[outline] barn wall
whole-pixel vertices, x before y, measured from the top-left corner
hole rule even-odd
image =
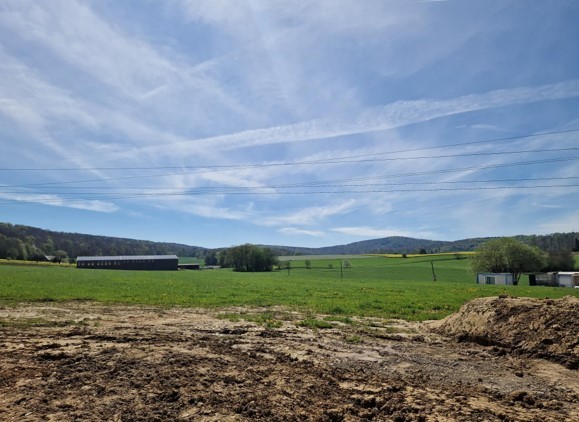
[[[112,257],[108,260],[89,260],[77,261],[77,268],[102,269],[133,270],[177,270],[178,266],[178,259],[119,259],[113,259],[116,257]]]

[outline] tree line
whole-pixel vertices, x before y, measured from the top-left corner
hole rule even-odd
[[[470,238],[453,241],[438,241],[395,236],[384,238],[367,240],[341,245],[317,248],[274,246],[266,246],[275,251],[278,256],[307,255],[344,255],[394,253],[402,254],[421,253],[465,252],[474,251],[484,243],[497,238],[489,237]],[[557,233],[545,235],[525,235],[513,236],[516,240],[532,246],[536,246],[545,251],[562,250],[572,249],[579,252],[579,233],[575,232]]]
[[[390,248],[395,249],[399,252],[407,249],[411,252],[437,252],[450,249],[465,251],[474,250],[494,238],[476,238],[450,242],[426,241],[400,237],[385,238],[326,248],[295,248],[291,251],[284,247],[245,245],[227,249],[210,249],[194,246],[112,237],[50,231],[28,226],[0,223],[0,258],[7,258],[23,260],[44,260],[45,255],[54,256],[57,261],[67,258],[73,260],[78,256],[152,255],[160,255],[173,254],[184,257],[194,257],[205,260],[206,265],[219,265],[246,272],[247,262],[252,262],[251,267],[269,268],[272,257],[300,252],[307,254],[322,254],[322,252],[338,252],[333,248],[338,248],[340,253],[346,254],[363,253],[377,253]],[[545,270],[572,270],[572,250],[579,251],[579,233],[571,232],[546,235],[515,236],[514,239],[526,245],[535,247],[546,252]],[[237,256],[243,250],[252,257],[241,261]]]
[[[77,256],[105,256],[128,255],[161,255],[174,254],[180,256],[203,258],[206,252],[206,248],[171,243],[167,243],[112,237],[50,231],[28,226],[0,223],[0,258],[6,258],[24,260],[42,260],[46,255],[59,257],[68,257],[74,260]]]

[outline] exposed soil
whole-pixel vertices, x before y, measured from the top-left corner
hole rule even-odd
[[[527,298],[514,298],[506,296],[497,298],[480,298],[465,304],[460,311],[437,324],[432,324],[439,333],[458,337],[459,340],[476,342],[485,345],[495,345],[505,349],[508,353],[547,359],[564,365],[570,369],[579,369],[579,298],[568,296],[558,300],[539,300]]]
[[[267,310],[252,309],[202,310],[107,306],[90,303],[49,303],[0,308],[0,420],[105,421],[193,420],[198,421],[300,420],[341,421],[441,421],[445,420],[482,421],[579,421],[579,372],[574,367],[575,358],[564,358],[566,351],[577,352],[577,324],[568,333],[561,322],[529,326],[541,316],[521,317],[520,325],[530,329],[511,336],[479,332],[481,323],[500,325],[502,311],[523,315],[513,299],[488,300],[486,314],[471,303],[464,307],[462,317],[434,323],[414,323],[376,319],[335,322],[333,328],[319,329],[296,325],[307,316],[269,308],[276,318],[259,324],[236,319]],[[563,308],[577,306],[573,299],[535,306],[544,313],[542,305]],[[518,332],[519,327],[507,318],[504,326]],[[460,327],[459,318],[470,320],[471,328]],[[557,348],[560,338],[565,338],[565,347]],[[540,331],[550,341],[540,342]]]

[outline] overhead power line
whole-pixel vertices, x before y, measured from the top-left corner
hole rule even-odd
[[[193,191],[189,192],[171,193],[132,194],[116,195],[106,195],[79,199],[63,198],[45,198],[14,200],[0,202],[0,205],[8,205],[32,203],[49,203],[78,202],[97,201],[119,199],[152,198],[179,196],[220,195],[224,194],[231,195],[294,195],[347,194],[391,193],[413,193],[436,192],[474,191],[489,190],[528,189],[550,188],[578,188],[579,184],[571,184],[569,185],[544,185],[477,187],[440,188],[428,189],[388,189],[382,190],[378,189],[364,190],[343,190],[321,191],[272,192],[231,191],[223,192],[216,191],[210,192],[197,192]],[[52,194],[37,194],[46,196]]]
[[[353,183],[335,184],[333,181],[326,184],[319,182],[312,186],[312,182],[304,183],[254,186],[236,186],[232,187],[220,186],[187,186],[176,188],[142,187],[133,187],[129,188],[80,186],[76,187],[65,186],[57,189],[68,189],[68,191],[49,191],[40,194],[65,195],[80,195],[111,194],[111,191],[117,192],[130,191],[154,191],[160,193],[171,192],[195,191],[199,192],[208,191],[214,191],[227,192],[228,190],[285,189],[290,189],[312,187],[323,187],[344,188],[357,187],[380,186],[411,186],[442,185],[496,183],[530,182],[564,180],[574,180],[579,179],[579,176],[570,176],[566,177],[519,178],[503,179],[469,180],[413,182],[389,183]],[[27,193],[20,190],[4,190],[0,189],[0,193],[22,194]],[[97,189],[92,191],[80,192],[71,192],[77,189]],[[53,189],[51,186],[47,189]]]
[[[328,164],[337,164],[360,163],[411,160],[433,159],[467,157],[520,154],[550,152],[578,151],[579,147],[571,147],[567,148],[557,148],[528,150],[485,152],[452,154],[429,156],[399,157],[364,159],[337,158],[308,161],[300,161],[280,163],[247,164],[233,165],[193,166],[167,166],[145,167],[104,167],[82,168],[75,169],[71,168],[0,168],[0,171],[88,171],[121,170],[125,171],[132,170],[162,170],[173,169],[202,170],[204,169],[231,170],[259,168],[311,165]],[[394,154],[392,153],[378,153],[373,155]]]
[[[446,181],[430,181],[383,182],[389,179],[439,175],[475,171],[567,162],[579,159],[579,155],[502,163],[387,174],[282,184],[255,186],[200,186],[173,188],[139,187],[116,187],[107,182],[155,179],[166,177],[258,168],[300,166],[324,164],[362,164],[366,163],[411,160],[433,160],[451,158],[525,154],[579,151],[579,147],[571,147],[481,152],[470,152],[451,154],[425,155],[410,157],[389,157],[391,155],[442,148],[463,146],[575,132],[579,129],[574,129],[480,141],[468,142],[369,154],[338,157],[316,160],[272,163],[205,166],[120,167],[100,167],[78,169],[66,168],[0,168],[0,171],[40,171],[107,170],[144,171],[178,169],[182,171],[97,178],[0,186],[0,195],[18,195],[22,198],[10,199],[0,204],[51,203],[180,196],[221,195],[302,195],[436,192],[519,189],[575,189],[579,184],[545,184],[519,185],[523,182],[568,181],[579,178],[574,176],[564,177],[524,178]],[[479,186],[484,183],[509,183],[509,186]],[[101,186],[86,186],[90,183]]]
[[[353,181],[372,180],[405,177],[431,175],[466,171],[490,169],[541,164],[579,160],[579,156],[572,156],[570,157],[562,157],[558,158],[534,160],[495,164],[479,166],[475,166],[447,169],[443,169],[419,172],[400,173],[381,176],[373,176],[344,179],[339,179],[331,181],[315,181],[311,182],[312,186],[331,182],[340,183],[347,181]],[[129,176],[107,178],[91,179],[57,182],[51,182],[15,185],[5,185],[4,188],[18,188],[33,187],[54,186],[76,184],[111,181],[126,180],[133,180],[151,178],[156,178],[192,174],[189,172],[181,172],[177,173],[159,174],[151,175]]]
[[[488,140],[449,144],[434,146],[367,154],[346,156],[315,160],[251,164],[223,165],[210,165],[190,166],[186,165],[174,166],[146,166],[94,167],[72,168],[63,167],[23,168],[0,168],[0,171],[101,171],[120,170],[124,171],[135,170],[190,170],[219,171],[258,168],[328,164],[359,163],[389,161],[431,159],[481,156],[504,155],[547,152],[577,151],[579,147],[541,149],[508,151],[500,151],[453,154],[426,156],[379,158],[369,158],[374,157],[444,148],[489,143],[567,133],[579,132],[579,129],[566,130],[499,138]]]

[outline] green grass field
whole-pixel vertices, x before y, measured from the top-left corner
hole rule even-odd
[[[468,259],[457,259],[447,256],[420,256],[413,258],[366,257],[362,259],[348,257],[351,267],[342,269],[338,258],[311,260],[312,268],[306,269],[304,259],[292,260],[290,269],[265,273],[237,273],[227,270],[181,271],[157,272],[79,269],[60,265],[0,265],[0,304],[7,306],[21,302],[82,300],[96,301],[108,304],[130,304],[168,306],[208,307],[212,308],[232,306],[269,307],[277,305],[312,313],[345,316],[369,316],[415,320],[439,319],[457,310],[465,302],[473,298],[506,294],[514,296],[545,297],[555,298],[567,295],[579,296],[579,289],[538,287],[529,287],[525,276],[519,286],[478,286],[470,269]],[[433,281],[431,260],[438,280]]]

